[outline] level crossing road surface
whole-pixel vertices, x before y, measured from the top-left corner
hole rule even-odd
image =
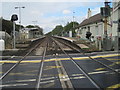
[[[41,77],[40,88],[71,88],[75,89],[84,88],[96,88],[94,84],[84,75],[83,74],[71,60],[70,58],[63,54],[57,54],[56,52],[56,55],[49,55],[45,57],[45,61],[43,67],[43,69]],[[40,64],[42,57],[40,56],[27,56],[21,63],[4,78],[2,80],[2,85],[0,85],[1,88],[36,88],[37,79],[38,75],[38,71],[41,64]],[[96,62],[91,61],[88,57],[81,54],[76,53],[78,54],[73,53],[75,54],[70,54],[78,65],[80,65],[89,76],[102,88],[119,88],[120,86],[119,77],[119,73],[117,73],[111,70]],[[120,71],[119,67],[120,63],[119,61],[120,59],[120,55],[117,54],[119,53],[109,53],[105,54],[97,53],[93,53],[91,56],[91,57],[104,63],[118,72]],[[5,72],[18,61],[21,57],[22,56],[14,56],[6,60],[4,60],[0,61],[0,65],[2,66],[2,71],[0,72],[0,76],[4,75]],[[108,62],[107,60],[111,61],[113,62]],[[101,59],[101,57],[103,58],[105,59]]]
[[[28,89],[32,88],[37,90],[45,88],[49,88],[56,89],[54,88],[61,89],[68,89],[75,90],[73,89],[92,88],[96,88],[100,90],[102,89],[113,88],[118,89],[120,86],[119,78],[120,76],[120,71],[119,67],[120,67],[119,57],[120,57],[117,52],[111,53],[85,53],[85,51],[80,47],[75,44],[75,43],[68,40],[63,39],[59,37],[51,37],[47,36],[42,38],[41,38],[32,42],[32,43],[29,48],[25,50],[26,53],[22,56],[17,57],[16,55],[11,57],[7,58],[7,60],[4,58],[1,62],[0,60],[0,64],[2,67],[2,71],[0,72],[1,76],[0,79],[2,83],[0,87],[4,89],[15,88],[24,88]]]

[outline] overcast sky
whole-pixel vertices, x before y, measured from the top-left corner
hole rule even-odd
[[[88,8],[91,8],[92,12],[92,16],[93,15],[100,12],[100,7],[104,6],[104,0],[71,0],[20,0],[2,0],[2,3],[0,3],[0,8],[2,7],[0,14],[4,19],[10,20],[12,14],[18,14],[19,16],[19,10],[14,8],[17,6],[21,7],[24,6],[26,7],[23,9],[21,9],[21,20],[22,25],[26,26],[27,25],[34,25],[34,24],[38,25],[42,28],[44,29],[44,33],[46,33],[50,31],[57,25],[66,25],[68,21],[69,22],[73,21],[73,16],[75,17],[75,21],[80,22],[87,17],[87,12]],[[19,22],[19,20],[15,22],[18,24]]]

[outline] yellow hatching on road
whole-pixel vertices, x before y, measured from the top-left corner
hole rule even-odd
[[[111,66],[109,67],[114,66],[120,64],[120,62],[114,62],[108,66]],[[98,70],[96,71],[107,69],[105,68],[98,68],[94,70]]]
[[[106,55],[102,55],[94,56],[90,56],[93,58],[105,57],[109,57],[120,56],[120,55],[116,54],[110,54]],[[48,62],[58,60],[70,60],[70,58],[59,58],[55,59],[57,58],[54,58],[50,59],[46,59],[43,61]],[[21,63],[38,63],[42,61],[40,60],[25,60],[21,61]],[[0,63],[17,63],[19,61],[15,60],[1,60]],[[86,59],[89,60],[89,57],[75,57],[72,59],[77,60],[82,60]],[[107,59],[110,60],[114,60],[114,59]],[[120,59],[116,59],[115,60],[119,60]]]
[[[113,85],[106,88],[106,90],[114,90],[118,88],[120,88],[120,84],[115,84],[117,85]]]

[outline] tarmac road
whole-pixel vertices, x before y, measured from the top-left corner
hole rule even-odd
[[[67,56],[63,55],[57,57],[50,56],[46,57],[45,60],[43,70],[40,87],[43,88],[62,88],[66,87],[75,88],[95,88],[95,86],[91,83],[89,79],[86,78],[83,74],[71,61]],[[38,76],[38,72],[40,65],[41,60],[41,56],[29,56],[22,62],[11,72],[2,80],[2,85],[0,85],[0,87],[5,88],[35,88],[36,86],[36,81]],[[101,65],[96,62],[91,61],[88,57],[78,54],[72,54],[72,56],[74,56],[75,61],[84,69],[99,86],[103,88],[114,87],[116,88],[120,87],[118,74],[109,69],[108,69]],[[120,56],[114,53],[115,54],[109,53],[111,54],[102,55],[98,53],[99,54],[94,54],[92,57],[94,58],[103,57],[108,60],[115,62],[113,63],[108,63],[104,61],[102,61],[108,65],[112,65],[109,67],[113,67],[115,65],[114,63],[118,62],[118,64],[120,64],[119,61]],[[10,67],[16,63],[19,59],[13,58],[15,59],[8,60],[4,60],[0,62],[2,66],[3,67],[1,72],[0,73],[1,75],[5,73]],[[116,68],[114,69],[118,69],[120,68]]]

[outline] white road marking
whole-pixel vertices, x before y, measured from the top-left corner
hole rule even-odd
[[[9,87],[12,86],[10,87],[17,86],[22,86],[29,85],[25,83],[23,84],[20,83],[23,82],[33,82],[37,80],[35,79],[28,79],[26,80],[18,80],[12,81],[8,81],[8,83],[15,82],[17,82],[21,84],[12,84],[0,85],[0,87]],[[83,74],[72,74],[73,77],[68,78],[68,76],[64,75],[61,76],[60,74],[59,78],[60,78],[62,82],[65,81],[67,81],[71,79],[83,79],[87,77],[83,76]],[[54,81],[56,80],[52,80],[58,77],[49,77],[47,78],[43,78],[40,80],[48,80],[46,81],[41,81],[41,84],[52,83],[56,82]],[[96,74],[106,73],[110,71],[99,71],[97,72],[93,72],[87,73],[91,75]],[[115,74],[113,73],[108,73],[111,74]],[[117,70],[118,70],[118,69],[117,68]]]
[[[24,86],[29,84],[7,84],[5,85],[0,85],[0,87],[8,87],[19,86]]]
[[[41,81],[41,84],[50,83],[54,82],[56,80],[51,80],[47,81]]]
[[[12,58],[17,57],[13,55],[13,56],[10,57]]]
[[[45,88],[43,87],[48,88],[53,87],[55,84],[55,82],[51,82],[47,84],[46,84],[43,86],[41,87]]]
[[[95,74],[106,73],[110,71],[99,71],[97,72],[91,72],[87,74]]]
[[[82,79],[87,77],[84,76],[80,76],[76,77],[70,77],[70,79]]]
[[[55,79],[55,77],[50,77],[46,78],[41,78],[41,80],[44,80]]]
[[[17,80],[14,82],[29,82],[36,81],[36,79],[30,79],[26,80]]]
[[[75,90],[73,88],[73,86],[68,75],[67,74],[67,73],[64,68],[61,61],[56,60],[55,62],[56,66],[61,66],[61,68],[57,68],[59,74],[59,78],[63,89],[64,90],[64,88],[69,89],[67,88],[71,88],[71,90]],[[57,58],[56,57],[56,59],[57,59]]]

